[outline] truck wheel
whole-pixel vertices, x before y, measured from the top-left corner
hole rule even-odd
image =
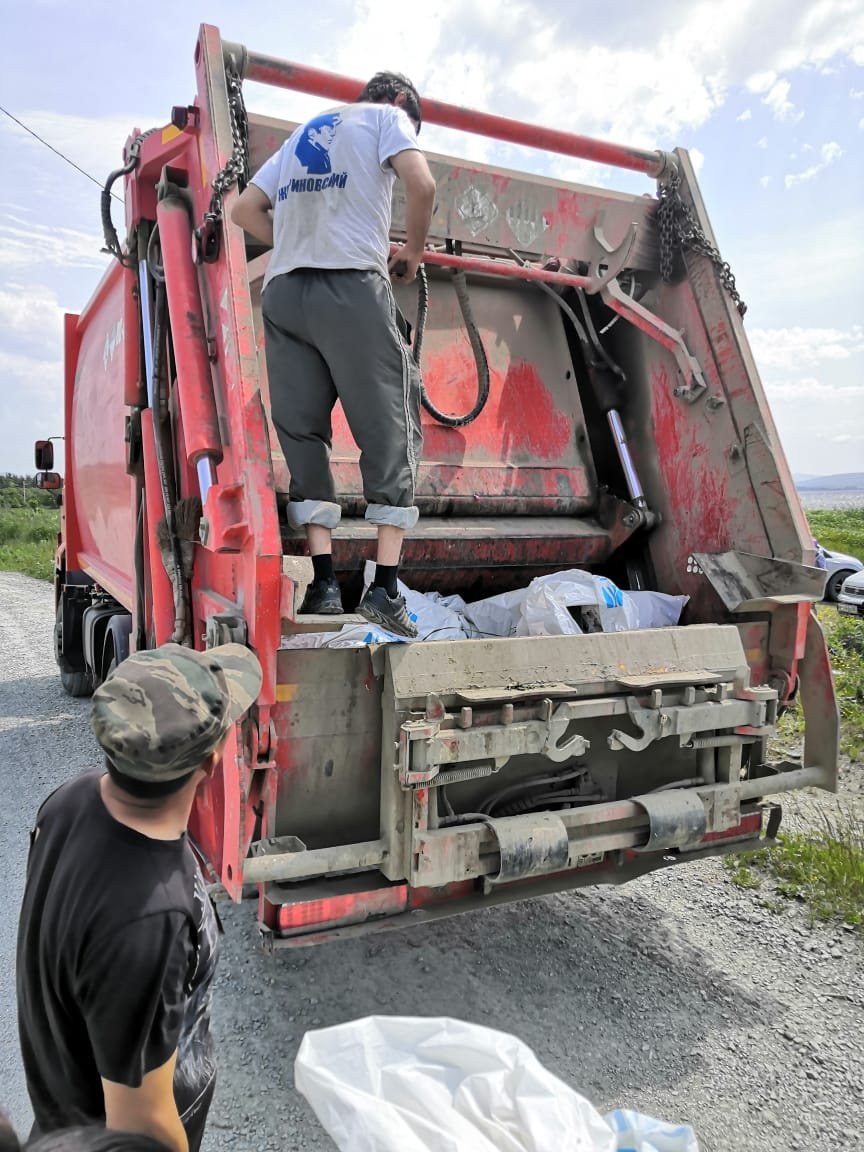
[[[79,698],[91,695],[93,691],[93,683],[87,670],[69,672],[64,671],[61,666],[60,671],[61,685],[66,693],[72,697]],[[60,652],[62,637],[62,600],[57,606],[54,634],[54,655],[59,667],[60,661]]]

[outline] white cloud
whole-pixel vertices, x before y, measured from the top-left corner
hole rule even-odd
[[[62,336],[62,323],[63,311],[54,292],[46,286],[26,286],[12,282],[4,289],[0,289],[0,330],[27,344],[37,343],[41,347],[53,345],[58,347]]]
[[[769,381],[766,385],[766,391],[770,399],[802,402],[806,401],[854,406],[858,405],[864,398],[864,386],[854,386],[844,387],[825,383],[814,377],[807,377],[793,380]],[[832,438],[842,434],[831,432]]]
[[[760,186],[764,189],[768,187],[771,181],[771,175],[764,175],[759,179]]]
[[[851,57],[854,63],[860,66],[864,66],[864,43],[856,46],[852,49]]]
[[[806,328],[798,327],[767,329],[753,329],[747,334],[760,368],[778,368],[790,371],[804,367],[811,367],[825,361],[845,360],[864,352],[864,329],[858,324],[847,330],[828,328]]]
[[[768,145],[768,139],[765,135],[758,140],[757,144],[759,148],[763,149],[767,149]]]
[[[740,114],[735,118],[739,122],[744,122],[748,121],[752,119],[752,112],[750,109],[746,109]]]
[[[166,124],[164,108],[160,112],[141,115],[89,117],[42,110],[24,110],[17,118],[44,139],[46,143],[61,152],[102,184],[110,171],[122,166],[124,144],[135,128],[145,131],[155,126]],[[29,147],[45,155],[45,146],[18,126],[6,120],[4,131],[22,147]],[[57,157],[58,164],[63,162]]]
[[[864,89],[857,89],[853,87],[849,91],[849,96],[853,99],[861,99],[864,95]]]
[[[777,79],[776,73],[772,71],[755,74],[748,79],[746,83],[748,90],[756,94],[761,94],[769,91],[775,83]]]
[[[31,268],[36,264],[49,264],[54,267],[100,269],[105,267],[109,258],[100,252],[103,242],[98,235],[69,228],[29,221],[23,217],[6,214],[0,221],[0,268]]]
[[[828,142],[821,147],[820,154],[821,158],[819,162],[800,173],[794,174],[787,174],[784,179],[785,187],[788,189],[811,180],[827,167],[843,156],[843,149],[835,142]]]
[[[807,153],[813,151],[813,147],[810,143],[806,143],[801,146],[801,153]]]
[[[858,127],[859,131],[864,129],[864,119],[863,117],[860,121],[859,119]]]
[[[770,89],[763,99],[763,103],[769,107],[775,119],[785,121],[791,120],[796,121],[802,119],[803,113],[797,110],[792,102],[787,99],[792,85],[786,80],[778,80]]]
[[[697,148],[689,148],[689,155],[695,171],[698,175],[704,167],[705,157],[702,151]]]

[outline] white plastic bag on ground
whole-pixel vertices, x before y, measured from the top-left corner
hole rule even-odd
[[[699,1152],[691,1129],[670,1127],[634,1113],[622,1113],[619,1132],[585,1099],[543,1067],[529,1047],[511,1035],[449,1018],[371,1017],[305,1034],[295,1062],[295,1084],[341,1152],[624,1152]],[[653,1129],[664,1136],[665,1143],[651,1144],[639,1134]]]

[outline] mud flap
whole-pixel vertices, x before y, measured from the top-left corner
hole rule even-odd
[[[569,857],[569,841],[566,827],[557,815],[546,811],[498,820],[489,818],[486,822],[495,834],[500,854],[500,867],[497,875],[485,878],[484,887],[487,892],[494,885],[566,869]]]

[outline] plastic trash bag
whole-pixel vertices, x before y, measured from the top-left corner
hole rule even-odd
[[[617,1152],[699,1152],[698,1143],[693,1129],[686,1125],[672,1125],[633,1111],[619,1109],[605,1115],[605,1119],[615,1134]]]
[[[676,626],[689,599],[687,595],[672,595],[651,591],[629,591],[623,593],[625,600],[633,606],[635,623],[631,627],[642,629]]]
[[[424,594],[409,588],[400,581],[397,581],[398,591],[405,597],[408,614],[418,629],[417,640],[465,639],[467,635],[460,613],[447,604],[437,593]],[[367,588],[374,577],[375,566],[372,561],[367,561],[364,570],[364,581]],[[405,636],[397,639],[406,640]]]
[[[517,635],[573,635],[583,631],[570,612],[570,608],[590,609],[600,630],[607,632],[626,630],[635,626],[635,614],[625,601],[625,594],[610,579],[578,569],[573,569],[537,578],[531,582],[521,606],[521,619],[517,627]]]
[[[355,648],[375,644],[403,643],[408,642],[410,638],[393,633],[370,623],[344,625],[339,631],[301,633],[285,636],[280,645],[280,650],[332,648]]]
[[[628,1112],[609,1114],[620,1125],[617,1129],[584,1098],[543,1067],[529,1047],[511,1035],[449,1018],[383,1017],[378,1016],[306,1033],[295,1061],[295,1084],[341,1152],[590,1152],[699,1152],[690,1128],[677,1128]],[[666,1143],[647,1143],[653,1132]]]
[[[514,591],[500,594],[467,604],[461,612],[469,635],[473,638],[500,637],[514,636],[521,617],[521,606],[529,589],[523,588]]]

